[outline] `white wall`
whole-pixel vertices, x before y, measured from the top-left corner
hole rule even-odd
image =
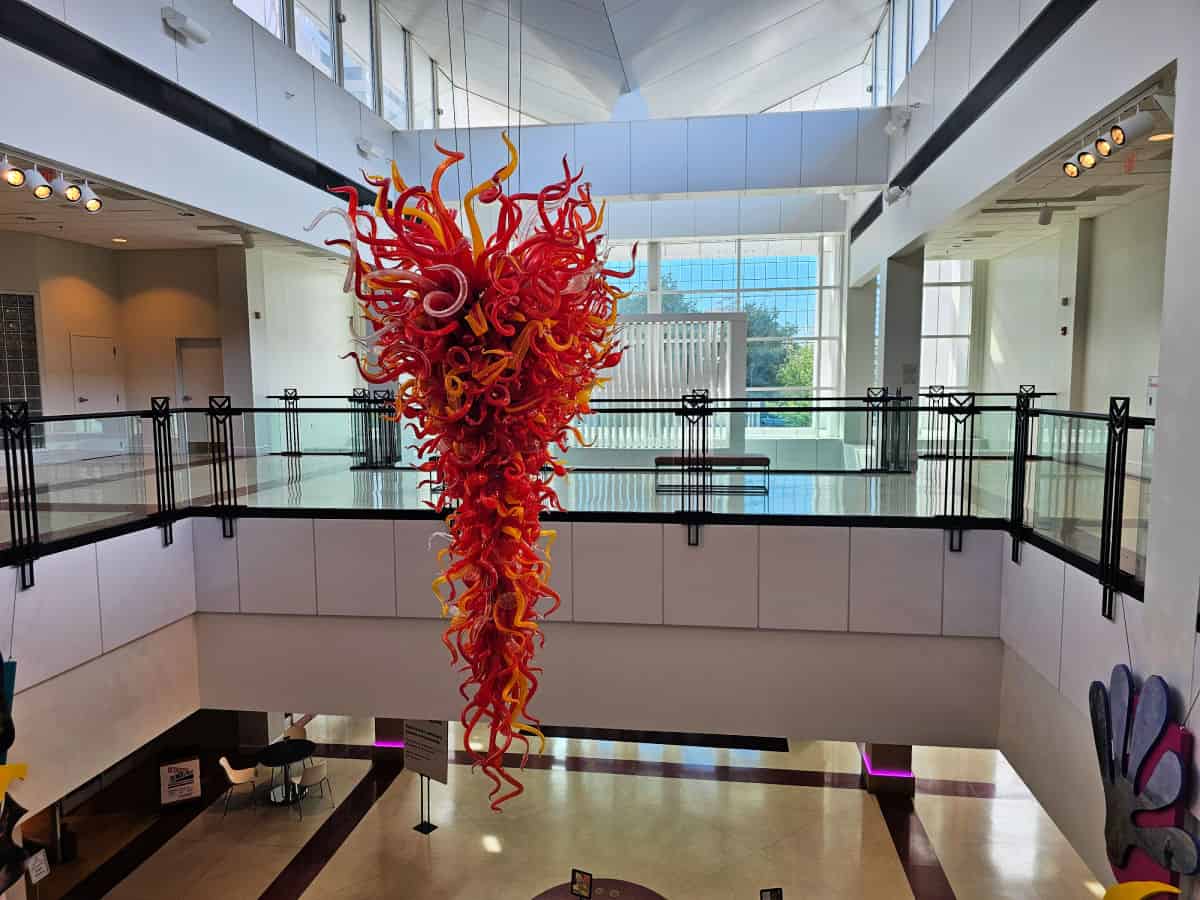
[[[1134,415],[1153,415],[1147,407],[1147,377],[1158,374],[1169,193],[1164,190],[1140,201],[1112,211],[1094,220],[1091,263],[1091,283],[1086,312],[1083,394],[1085,409],[1107,410],[1110,396],[1130,395]]]
[[[256,405],[275,405],[264,398],[293,386],[308,394],[350,394],[353,389],[364,385],[352,360],[339,358],[352,350],[349,319],[359,310],[353,296],[342,293],[345,265],[267,250],[251,250],[246,253],[251,352]]]
[[[1069,386],[1071,339],[1059,333],[1060,306],[1058,294],[1059,240],[1057,234],[990,261],[987,268],[987,296],[982,365],[981,391],[1015,392],[1020,384],[1035,384],[1039,390],[1062,393]]]

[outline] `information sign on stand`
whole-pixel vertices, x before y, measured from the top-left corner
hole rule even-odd
[[[430,781],[435,780],[445,785],[448,780],[448,722],[435,720],[404,720],[405,767],[420,775],[420,821],[413,829],[427,835],[437,828],[430,820]]]
[[[200,762],[198,758],[191,758],[160,765],[160,804],[169,805],[182,801],[201,798]]]
[[[50,867],[47,856],[46,849],[42,849],[26,860],[25,867],[32,884],[36,884],[45,878],[50,874]]]

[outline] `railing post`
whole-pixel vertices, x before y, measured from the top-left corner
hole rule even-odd
[[[1027,465],[1029,449],[1029,426],[1031,415],[1031,397],[1027,394],[1018,394],[1016,398],[1016,410],[1014,420],[1014,439],[1013,468],[1011,480],[1012,496],[1012,503],[1010,511],[1010,524],[1012,531],[1012,561],[1018,564],[1020,560],[1020,548],[1023,536]]]
[[[210,466],[214,504],[219,511],[222,522],[222,533],[225,538],[234,538],[234,521],[237,502],[236,469],[232,441],[232,413],[230,396],[210,396],[207,413],[209,430]]]
[[[927,414],[930,427],[925,457],[935,459],[947,451],[943,448],[944,428],[947,424],[941,411],[946,401],[944,385],[929,385],[927,391],[929,404],[931,408]]]
[[[949,530],[949,548],[951,552],[961,552],[963,548],[964,532],[961,521],[971,515],[973,496],[973,458],[976,409],[974,393],[948,396],[942,413],[946,418],[946,453],[943,513],[952,521]]]
[[[375,389],[372,393],[372,422],[377,434],[376,446],[377,450],[376,459],[372,461],[372,465],[378,467],[391,467],[397,462],[397,447],[395,423],[388,421],[387,416],[394,411],[395,395],[391,389]]]
[[[151,417],[153,433],[154,463],[157,509],[162,525],[164,546],[171,546],[173,542],[173,518],[176,507],[175,481],[171,410],[169,404],[170,398],[165,396],[151,397]]]
[[[365,458],[369,451],[368,446],[369,439],[366,433],[366,408],[369,404],[368,390],[364,388],[354,388],[350,397],[352,444],[352,455]]]
[[[283,391],[284,415],[285,445],[284,455],[293,456],[301,455],[301,447],[298,402],[298,390],[294,388],[288,388]]]
[[[40,540],[36,502],[36,494],[32,450],[32,432],[27,401],[0,403],[0,429],[3,433],[5,463],[6,467],[11,544],[17,555],[20,589],[25,590],[34,586],[34,560]]]
[[[1102,587],[1102,615],[1111,620],[1115,619],[1114,598],[1120,579],[1124,495],[1130,404],[1130,397],[1111,397],[1108,413],[1106,458],[1104,474],[1104,494],[1100,544],[1100,580]]]
[[[886,462],[887,414],[888,391],[887,387],[868,387],[866,394],[867,415],[865,471],[871,472],[884,471]]]
[[[695,390],[682,396],[680,414],[682,426],[682,487],[683,511],[687,529],[687,546],[698,546],[700,542],[700,529],[707,506],[707,497],[711,487],[711,462],[708,457],[707,436],[708,420],[711,414],[708,390]]]

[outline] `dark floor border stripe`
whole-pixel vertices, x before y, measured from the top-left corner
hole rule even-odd
[[[531,754],[525,762],[524,768],[533,771],[561,770],[593,774],[607,774],[784,786],[847,789],[864,789],[861,774],[853,773],[743,766],[710,765],[636,759],[622,759]],[[996,786],[990,783],[936,779],[917,779],[917,789],[921,794],[989,799],[997,798]],[[454,750],[449,760],[456,765],[470,766],[475,764],[474,758],[464,750]],[[504,767],[515,771],[523,767],[521,754],[510,753],[504,755]]]
[[[260,896],[259,900],[295,900],[303,894],[370,810],[392,784],[404,767],[399,761],[375,760],[371,768],[345,799],[336,808]]]
[[[210,806],[213,801],[212,795],[202,801],[164,809],[151,824],[65,893],[60,900],[95,900],[106,895]]]
[[[540,729],[546,737],[588,740],[671,745],[778,752],[789,752],[788,739],[779,737],[728,735],[705,733],[691,733],[543,725]]]
[[[159,74],[20,0],[0,2],[0,36],[128,98],[322,191],[336,186],[351,185],[357,189],[360,203],[374,203],[375,195],[354,178],[338,172],[291,147]]]
[[[957,900],[955,893],[910,798],[891,795],[876,795],[877,801],[915,900]]]

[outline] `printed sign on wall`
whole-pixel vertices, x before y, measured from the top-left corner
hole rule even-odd
[[[163,806],[186,800],[195,799],[201,797],[200,778],[200,764],[198,758],[194,758],[160,765],[160,801]]]
[[[406,719],[404,727],[405,757],[404,762],[405,768],[446,785],[448,778],[448,725],[447,721]]]

